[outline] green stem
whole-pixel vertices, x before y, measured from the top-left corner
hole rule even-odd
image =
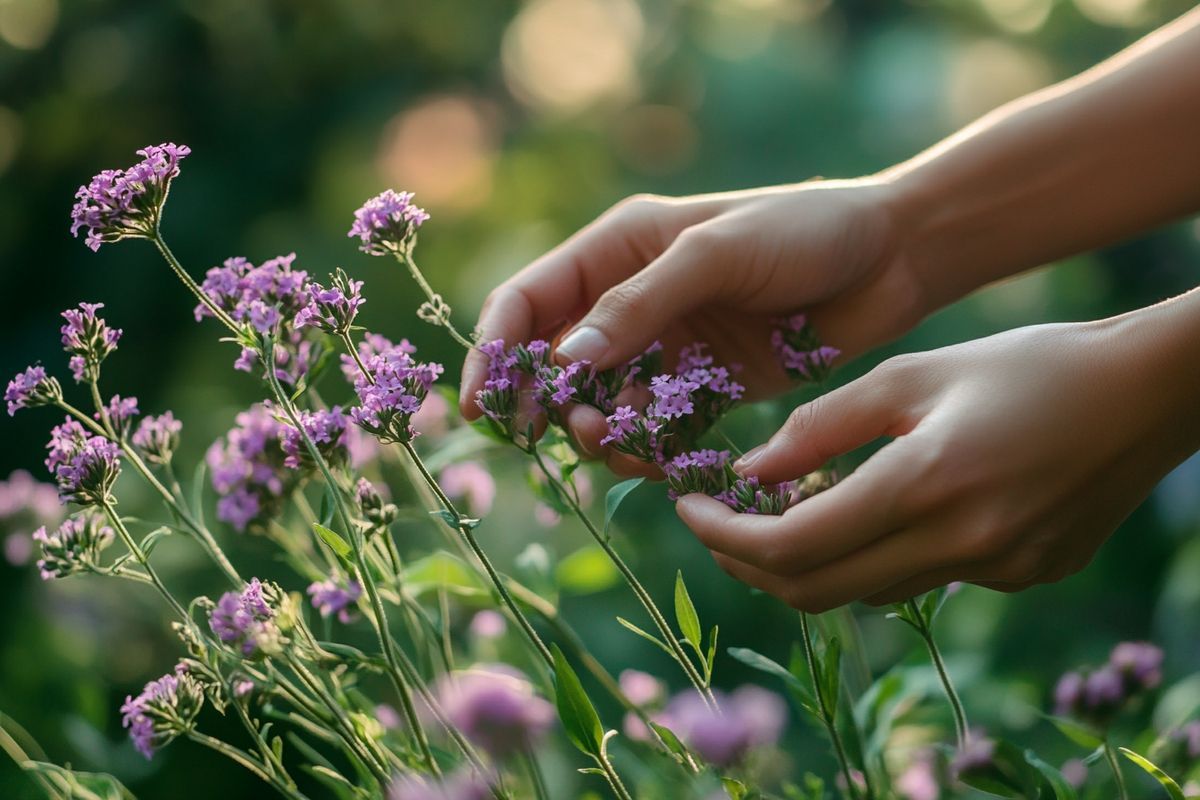
[[[905,602],[909,612],[919,623],[918,632],[923,640],[952,710],[956,733],[957,746],[960,750],[966,747],[969,730],[964,707],[950,677],[942,656],[933,636],[930,621],[925,618],[915,600],[911,598]]]
[[[607,741],[617,732],[609,731],[602,739],[599,754],[594,757],[603,771],[612,789],[619,800],[633,800],[632,796],[625,787],[618,773],[609,759],[607,752]]]
[[[1104,755],[1112,772],[1117,786],[1119,799],[1122,800],[1128,800],[1128,791],[1118,758],[1109,741],[1105,739],[1103,746]]]
[[[111,501],[106,499],[101,505],[103,512],[118,533],[124,543],[137,562],[141,565],[150,581],[173,609],[186,623],[190,625],[190,618],[187,612],[171,594],[149,562],[147,557],[122,521]]]
[[[284,796],[296,800],[309,800],[299,790],[279,779],[265,770],[262,765],[249,754],[239,748],[230,745],[220,740],[197,731],[192,730],[187,733],[188,738],[229,758],[242,766],[259,778],[272,786]]]
[[[395,252],[396,258],[407,267],[411,276],[425,294],[428,301],[433,304],[441,299],[428,283],[413,259],[411,253],[411,245],[404,250]],[[469,350],[474,349],[474,344],[468,338],[463,336],[455,327],[448,317],[440,322],[457,342]]]
[[[526,769],[531,784],[533,788],[536,800],[549,800],[549,794],[540,768],[533,753],[527,748],[522,754]]]
[[[834,708],[829,705],[830,701],[836,704],[837,698],[826,698],[817,677],[819,673],[817,667],[816,656],[813,646],[807,612],[800,612],[800,621],[805,655],[822,721],[832,742],[847,788],[847,793],[853,800],[857,800],[859,794],[853,778],[850,764],[839,732],[836,726]]]
[[[177,276],[197,298],[216,318],[236,335],[241,334],[241,327],[222,309],[215,303],[182,266],[156,229],[151,239],[160,253]]]

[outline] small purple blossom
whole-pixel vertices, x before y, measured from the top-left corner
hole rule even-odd
[[[137,150],[144,159],[125,170],[104,170],[93,177],[89,184],[80,187],[75,196],[77,200],[71,212],[71,234],[77,237],[81,229],[86,229],[85,243],[96,252],[102,243],[119,241],[125,238],[152,238],[156,233],[171,182],[179,173],[179,162],[191,152],[187,146],[164,143]]]
[[[9,416],[14,416],[18,409],[36,407],[53,403],[62,397],[61,387],[57,380],[48,376],[44,368],[39,365],[29,367],[9,381],[4,394]]]
[[[171,411],[166,411],[162,415],[143,417],[131,438],[131,442],[147,460],[160,464],[168,464],[178,446],[182,425],[181,421],[177,420]]]
[[[1148,642],[1123,642],[1114,647],[1107,662],[1096,669],[1068,672],[1061,677],[1054,691],[1054,708],[1057,715],[1074,717],[1103,730],[1123,708],[1136,698],[1155,688],[1161,683],[1163,654],[1160,648]]]
[[[633,669],[626,669],[619,674],[618,680],[621,691],[630,702],[639,707],[651,706],[661,702],[665,698],[666,686],[660,679],[648,673]]]
[[[512,351],[506,350],[504,340],[498,339],[477,346],[479,351],[487,358],[487,377],[482,388],[476,392],[476,404],[492,423],[497,432],[506,438],[512,439],[519,433],[514,426],[519,405],[519,395],[521,387],[521,373],[517,367],[517,357]]]
[[[254,577],[240,592],[232,591],[224,593],[210,611],[209,622],[211,630],[223,642],[240,651],[243,656],[249,658],[273,649],[279,637],[279,632],[274,622],[275,613],[264,597],[262,583]]]
[[[668,728],[704,760],[720,767],[726,767],[738,762],[752,749],[776,744],[786,725],[788,714],[786,702],[777,694],[753,685],[745,685],[726,696],[716,692],[720,714],[712,709],[699,694],[691,690],[675,695],[663,711],[650,716],[654,722]]]
[[[121,437],[126,434],[134,419],[139,413],[138,402],[136,397],[123,398],[119,395],[114,395],[105,408],[103,414],[98,412],[94,415],[99,422],[106,416],[114,429]]]
[[[313,411],[301,410],[298,415],[299,428],[289,425],[284,426],[281,445],[285,454],[284,465],[293,469],[313,466],[313,458],[304,440],[305,434],[316,447],[322,458],[335,464],[344,463],[347,457],[346,444],[347,419],[338,405],[330,409]]]
[[[798,498],[791,481],[763,486],[757,477],[737,477],[725,492],[719,493],[716,497],[734,510],[740,513],[771,515],[777,516],[783,514]]]
[[[399,192],[389,189],[365,202],[354,214],[355,220],[348,232],[348,238],[360,238],[360,251],[372,255],[385,255],[391,252],[403,252],[411,248],[417,229],[430,217],[425,211],[412,203],[413,196],[411,192]]]
[[[496,493],[496,484],[491,474],[480,461],[464,461],[449,465],[440,474],[439,483],[446,494],[453,500],[465,499],[471,516],[480,517],[487,515],[491,510]]]
[[[716,496],[726,491],[728,477],[727,468],[730,457],[729,451],[720,451],[709,449],[704,449],[681,454],[665,465],[664,470],[666,475],[670,498],[674,500],[687,494],[698,493]]]
[[[93,381],[98,380],[100,363],[115,350],[122,335],[122,330],[110,327],[104,319],[97,316],[95,312],[104,307],[104,303],[80,303],[78,307],[64,311],[60,315],[67,321],[60,329],[64,351],[71,355],[69,364],[76,382]]]
[[[507,630],[507,622],[504,616],[494,609],[485,609],[478,612],[473,616],[469,625],[469,630],[472,636],[480,640],[496,639],[502,637]]]
[[[166,745],[177,736],[190,732],[203,705],[204,693],[199,683],[187,672],[186,665],[181,663],[176,666],[175,671],[148,683],[137,697],[128,696],[121,708],[123,727],[129,729],[131,739],[140,753],[150,760],[156,750]]]
[[[324,618],[336,614],[340,622],[349,623],[355,620],[354,606],[362,594],[362,586],[354,579],[343,581],[331,579],[313,583],[307,588],[312,604]]]
[[[446,716],[468,739],[498,759],[532,746],[543,737],[555,719],[555,713],[550,703],[537,695],[527,679],[510,667],[499,665],[480,665],[470,669],[445,675],[438,681],[437,694]]]
[[[64,520],[52,535],[43,526],[33,533],[33,540],[39,543],[42,556],[37,563],[42,579],[50,580],[81,572],[88,572],[98,567],[101,553],[114,541],[114,531],[104,523],[99,515],[83,513]]]
[[[841,354],[838,349],[823,345],[803,314],[796,315],[776,320],[776,327],[771,336],[771,345],[781,366],[794,380],[820,382],[830,373],[833,361]]]
[[[56,479],[60,498],[63,502],[75,502],[84,506],[101,504],[109,501],[112,487],[120,473],[120,447],[103,436],[92,435],[74,420],[69,418],[62,424],[52,429],[51,438],[47,446],[49,453],[45,463]]]
[[[296,315],[294,322],[296,328],[312,326],[332,335],[343,336],[348,334],[360,307],[366,302],[361,293],[363,281],[349,279],[345,272],[339,269],[331,276],[331,287],[327,289],[315,281],[311,282],[306,286],[307,302]]]
[[[418,362],[412,356],[414,349],[404,341],[395,346],[382,337],[374,336],[367,348],[360,347],[360,354],[365,351],[367,355],[362,359],[366,374],[350,359],[355,368],[352,378],[360,405],[350,408],[350,419],[368,432],[385,442],[409,442],[416,434],[410,423],[443,370],[442,365],[430,362]]]
[[[282,497],[295,485],[298,475],[284,466],[283,438],[287,427],[279,421],[268,406],[256,405],[237,415],[235,427],[209,447],[206,458],[212,485],[218,495],[217,517],[241,531],[276,512],[280,508]]]

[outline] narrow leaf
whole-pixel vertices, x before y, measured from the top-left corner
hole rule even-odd
[[[656,645],[662,649],[669,655],[674,657],[674,653],[666,644],[656,637],[627,620],[619,616],[615,618],[622,626]]]
[[[1146,758],[1127,748],[1119,747],[1120,751],[1123,755],[1157,780],[1167,793],[1171,800],[1185,800],[1185,796],[1180,786],[1160,768]]]
[[[1038,770],[1052,788],[1055,800],[1077,800],[1077,794],[1059,770],[1038,758],[1033,750],[1026,750],[1025,755],[1026,761]]]
[[[1049,716],[1046,718],[1065,736],[1073,742],[1089,750],[1095,750],[1103,746],[1104,742],[1101,736],[1088,727],[1072,720],[1059,717]]]
[[[598,714],[584,690],[577,675],[556,645],[551,645],[554,663],[555,691],[555,701],[559,716],[566,732],[574,745],[586,755],[600,756],[603,737],[603,730]]]
[[[787,669],[773,660],[755,651],[748,648],[730,647],[726,651],[731,657],[749,667],[781,679],[791,688],[807,693],[807,689],[801,680]]]
[[[676,579],[674,597],[675,609],[678,625],[684,637],[694,648],[700,654],[702,645],[700,624],[698,616],[683,579],[681,570],[678,570]]]
[[[603,528],[604,534],[607,536],[614,515],[620,505],[630,493],[644,482],[644,478],[639,477],[624,481],[615,485],[607,492],[605,500],[605,512]]]
[[[835,636],[830,638],[824,654],[823,663],[821,670],[821,689],[826,704],[829,710],[831,720],[836,717],[836,713],[839,706],[838,697],[840,682],[841,643],[839,639]]]
[[[620,580],[620,574],[612,561],[599,546],[593,544],[585,546],[561,559],[555,569],[555,575],[558,586],[565,590],[577,594],[590,594],[602,591],[616,585]]]
[[[313,528],[327,545],[341,558],[348,559],[351,553],[351,547],[340,535],[331,529],[320,523],[313,523]]]

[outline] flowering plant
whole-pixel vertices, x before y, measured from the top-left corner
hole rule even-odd
[[[4,394],[9,414],[50,406],[66,416],[51,432],[46,465],[71,516],[36,531],[43,579],[90,574],[125,580],[162,597],[181,648],[177,662],[120,708],[133,745],[148,759],[179,737],[215,750],[292,800],[324,794],[341,798],[502,798],[562,796],[543,775],[542,758],[556,725],[583,756],[582,776],[617,797],[905,798],[930,800],[968,785],[1000,796],[1073,798],[1080,780],[971,727],[932,632],[948,589],[899,604],[892,615],[918,633],[946,696],[956,742],[898,762],[885,746],[895,711],[885,677],[856,699],[842,680],[842,651],[862,647],[850,625],[837,637],[799,613],[795,657],[788,667],[737,646],[728,655],[774,679],[828,733],[836,777],[781,781],[769,769],[790,716],[784,696],[761,686],[715,689],[719,631],[705,630],[680,572],[668,616],[624,560],[608,531],[613,515],[641,478],[610,489],[603,525],[591,518],[591,482],[558,426],[568,403],[591,405],[608,418],[607,445],[662,469],[669,499],[702,491],[741,513],[778,515],[832,484],[837,477],[827,469],[790,484],[764,485],[733,472],[719,422],[743,397],[736,364],[717,364],[701,341],[672,354],[655,345],[629,363],[603,371],[586,362],[557,364],[549,342],[480,342],[454,328],[451,308],[428,282],[414,260],[419,229],[430,218],[409,193],[385,191],[357,210],[349,234],[368,255],[396,258],[426,295],[417,315],[488,358],[488,378],[475,399],[485,416],[475,430],[461,427],[456,460],[437,458],[450,425],[438,386],[442,365],[419,359],[416,346],[356,326],[364,285],[340,268],[320,283],[289,254],[259,263],[232,256],[197,281],[169,248],[161,231],[165,202],[189,148],[167,144],[138,151],[144,159],[128,169],[102,172],[79,190],[70,229],[92,249],[125,239],[149,239],[196,300],[195,319],[215,322],[238,350],[233,367],[261,378],[265,396],[210,446],[199,472],[216,496],[215,517],[235,532],[269,538],[294,573],[246,577],[227,557],[203,512],[203,492],[186,498],[176,477],[175,455],[185,428],[171,411],[143,416],[137,399],[101,393],[102,367],[124,336],[89,302],[63,312],[62,340],[71,374],[93,409],[84,412],[45,366],[33,365],[11,380]],[[476,534],[497,497],[491,476],[478,458],[499,441],[528,458],[541,521],[574,514],[641,606],[647,622],[617,621],[669,655],[685,687],[671,695],[662,679],[633,669],[614,678],[536,584],[500,571]],[[1127,792],[1108,729],[1121,710],[1161,682],[1161,650],[1127,642],[1098,671],[1066,675],[1055,693],[1055,724],[1109,763],[1121,794]],[[160,575],[152,557],[162,538],[190,539],[216,567],[224,584],[185,603]],[[824,378],[837,355],[799,314],[781,320],[771,341],[782,371],[806,383]],[[119,510],[118,489],[123,475],[137,476],[164,504],[168,517],[151,531]],[[405,551],[401,498],[428,511],[445,544],[424,558]],[[1195,723],[1165,732],[1153,751],[1184,776],[1200,759]],[[456,641],[446,607],[450,588],[489,602]],[[229,715],[245,730],[239,744],[203,732],[208,713]],[[54,795],[71,770],[20,758]],[[1145,757],[1122,751],[1176,796],[1179,785]],[[596,692],[625,713],[620,732],[604,723]],[[326,364],[336,357],[345,385],[317,389]],[[509,640],[513,655],[497,663],[497,640]],[[352,645],[354,631],[370,631],[370,646]],[[551,427],[539,438],[539,416]]]

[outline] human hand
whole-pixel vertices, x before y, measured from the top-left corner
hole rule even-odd
[[[830,458],[880,437],[896,437],[842,482],[775,517],[737,514],[715,499],[691,494],[677,503],[678,513],[729,574],[809,612],[818,612],[862,598],[875,605],[893,603],[960,579],[1006,592],[1060,579],[1078,571],[1162,477],[1200,445],[1195,412],[1196,384],[1172,342],[1187,341],[1158,320],[1178,313],[1183,303],[1170,303],[1105,322],[1035,326],[939,350],[892,359],[862,378],[798,408],[765,446],[749,453],[735,469],[769,483],[792,479],[817,469]]]
[[[785,390],[789,383],[769,345],[773,317],[803,309],[822,337],[850,356],[902,334],[924,315],[920,289],[897,246],[887,184],[865,181],[822,182],[679,199],[640,197],[628,199],[493,291],[484,304],[478,327],[484,341],[502,338],[510,344],[535,338],[551,339],[576,322],[558,345],[556,356],[561,362],[586,359],[603,369],[627,361],[659,338],[670,356],[695,340],[707,342],[718,363],[744,365],[738,376],[751,400]],[[601,414],[590,407],[572,406],[565,415],[566,426],[585,454],[606,456],[598,441],[609,432]],[[462,413],[470,420],[481,415],[473,400],[485,377],[485,358],[473,351],[464,364],[461,398]],[[608,461],[619,473],[637,473],[647,467],[615,453]]]

